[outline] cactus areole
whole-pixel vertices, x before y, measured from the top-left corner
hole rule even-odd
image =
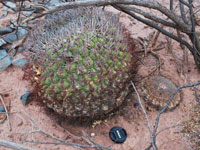
[[[28,39],[29,48],[32,52],[31,59],[35,73],[33,77],[35,83],[34,86],[37,91],[38,97],[50,108],[61,115],[69,117],[86,117],[93,118],[100,117],[111,112],[118,107],[122,103],[129,92],[129,84],[133,77],[133,73],[135,70],[132,63],[134,62],[132,52],[133,46],[129,45],[125,36],[123,27],[119,23],[119,18],[115,15],[109,13],[97,8],[88,8],[86,9],[78,9],[59,12],[48,17],[40,24],[41,28],[33,29]]]

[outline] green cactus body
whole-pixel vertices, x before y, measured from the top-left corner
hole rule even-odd
[[[132,61],[132,55],[126,51],[128,51],[128,46],[124,41],[123,32],[122,28],[119,24],[117,17],[106,12],[104,12],[97,8],[89,9],[84,10],[86,16],[70,21],[76,25],[62,37],[61,41],[58,45],[60,46],[49,46],[46,50],[42,51],[42,58],[39,58],[34,63],[40,66],[42,71],[38,81],[38,86],[43,89],[40,96],[48,106],[61,115],[72,117],[88,117],[93,118],[109,113],[121,103],[129,92],[129,83],[133,76],[131,63]],[[49,43],[54,42],[55,38],[48,38]],[[64,28],[69,28],[70,24],[69,22]],[[42,63],[37,63],[42,59]],[[82,24],[77,25],[80,21]],[[62,30],[61,28],[56,30]]]

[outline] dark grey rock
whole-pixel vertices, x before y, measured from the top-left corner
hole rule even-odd
[[[27,63],[27,60],[23,59],[16,59],[12,61],[12,65],[19,67],[24,68],[24,67]]]
[[[0,112],[6,112],[5,107],[4,106],[0,106]]]
[[[11,28],[16,28],[16,26],[18,26],[16,21],[13,21],[10,25]]]
[[[20,53],[24,51],[24,47],[23,46],[19,46],[21,47],[18,47],[17,52]]]
[[[2,27],[4,28],[0,28],[0,35],[8,34],[9,33],[13,32],[13,30],[11,28],[7,27]]]
[[[26,91],[20,98],[21,100],[23,105],[27,105],[30,101],[31,92],[33,91],[28,90],[30,91]]]
[[[11,33],[3,37],[3,40],[7,42],[6,43],[12,44],[10,43],[12,43],[18,39],[17,36],[17,34],[15,33]]]
[[[26,35],[28,34],[28,30],[23,28],[19,28],[18,32],[17,33],[19,39],[21,39]]]
[[[4,50],[0,50],[0,60],[7,56],[7,51],[3,49]]]
[[[12,57],[8,56],[6,57],[4,57],[4,58],[0,60],[0,71],[2,71],[9,67],[12,63]]]
[[[3,40],[10,44],[10,43],[14,43],[13,42],[21,39],[29,32],[27,30],[23,28],[19,28],[16,34],[15,32],[5,35],[3,38]]]
[[[28,16],[30,16],[35,12],[33,11],[29,11],[25,14]]]
[[[15,9],[16,8],[16,4],[12,2],[8,1],[3,2],[9,7]]]

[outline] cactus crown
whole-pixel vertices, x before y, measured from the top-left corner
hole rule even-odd
[[[132,55],[128,52],[129,48],[126,42],[124,42],[123,29],[119,24],[119,20],[116,16],[96,8],[90,8],[86,9],[78,9],[70,12],[73,14],[66,24],[66,19],[58,20],[53,19],[56,15],[50,16],[50,21],[46,21],[41,31],[37,31],[33,30],[32,34],[28,40],[33,40],[34,36],[38,38],[33,42],[31,49],[35,52],[31,59],[34,63],[37,66],[41,69],[41,73],[36,82],[36,87],[42,89],[37,93],[47,105],[59,114],[70,117],[87,117],[94,118],[108,113],[120,105],[129,91],[128,87],[130,79],[133,77],[132,59]],[[61,13],[56,14],[61,15],[70,11],[66,11]]]

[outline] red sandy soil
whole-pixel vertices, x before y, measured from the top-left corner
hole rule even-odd
[[[20,96],[26,91],[31,89],[31,86],[29,82],[23,79],[24,71],[19,68],[11,66],[0,74],[0,92],[5,91],[9,96],[4,98],[4,100],[11,100],[11,112],[9,119],[13,130],[9,131],[8,126],[8,119],[0,125],[0,139],[16,142],[36,149],[44,150],[48,149],[53,150],[65,149],[72,150],[80,149],[75,147],[58,145],[58,146],[25,143],[24,140],[31,140],[45,142],[49,142],[56,141],[40,133],[27,133],[37,129],[36,127],[24,113],[25,112],[31,116],[31,117],[43,131],[60,138],[69,142],[74,142],[83,144],[87,144],[86,142],[78,139],[77,138],[82,136],[82,131],[85,131],[89,136],[94,133],[95,135],[91,137],[96,143],[103,145],[112,147],[113,150],[143,150],[148,147],[151,141],[149,132],[146,125],[146,121],[142,112],[140,111],[139,106],[135,107],[131,105],[131,101],[136,101],[136,95],[132,96],[128,106],[124,107],[122,111],[125,111],[112,116],[102,123],[94,127],[90,126],[69,125],[66,120],[61,121],[63,128],[58,124],[59,119],[52,113],[45,110],[43,106],[38,105],[36,102],[32,102],[26,106],[23,105],[20,100]],[[180,76],[177,71],[177,67],[174,59],[167,49],[166,46],[166,40],[164,36],[160,34],[157,46],[160,42],[164,42],[166,48],[156,51],[163,63],[160,71],[156,71],[152,74],[161,74],[170,78],[176,81],[181,85],[196,82],[200,79],[200,75],[196,67],[191,54],[189,52],[189,62],[185,70],[185,75]],[[182,89],[183,96],[182,101],[177,108],[170,112],[166,112],[161,116],[158,131],[181,123],[189,119],[191,111],[194,105],[196,105],[193,88]],[[188,150],[188,145],[186,140],[180,132],[182,127],[178,126],[162,131],[157,137],[157,145],[159,150]],[[121,21],[131,34],[133,38],[146,37],[154,30],[142,24],[122,13],[120,13]],[[127,140],[122,144],[114,144],[109,138],[108,134],[110,129],[116,125],[125,128],[128,134]],[[141,62],[138,72],[138,83],[140,78],[148,75],[156,65],[157,59],[150,54],[143,58],[144,66]],[[183,52],[178,43],[172,42],[174,52],[180,62],[182,62]],[[157,111],[148,111],[148,115],[152,126],[153,126],[157,115]],[[23,56],[19,54],[15,57],[22,58]],[[1,147],[0,150],[5,150],[6,148]],[[119,12],[110,9],[109,10],[119,13]],[[70,131],[73,135],[68,134]]]

